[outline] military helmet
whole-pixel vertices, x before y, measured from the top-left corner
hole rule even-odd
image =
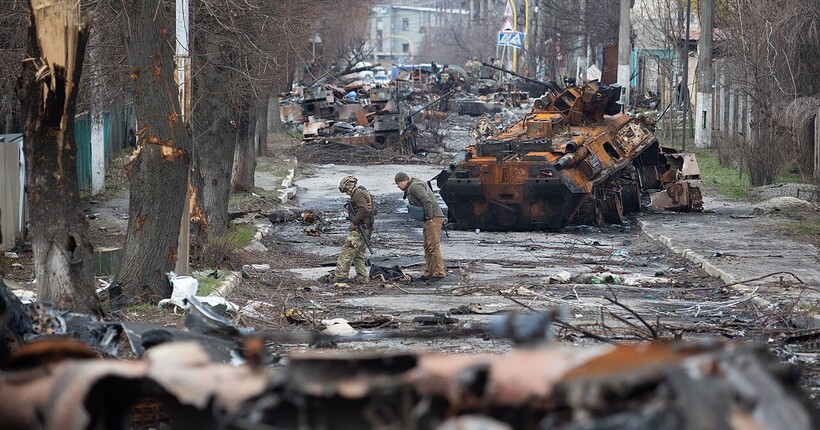
[[[344,192],[348,189],[351,189],[356,187],[358,181],[356,177],[349,175],[342,179],[339,185],[339,191],[343,193]]]

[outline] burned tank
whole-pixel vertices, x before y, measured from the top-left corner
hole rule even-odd
[[[581,86],[570,85],[564,88],[550,81],[545,95],[535,100],[532,110],[521,120],[499,131],[486,119],[479,120],[471,133],[478,141],[456,155],[451,165],[437,176],[437,185],[449,211],[448,217],[456,228],[494,230],[555,230],[570,224],[586,224],[621,223],[626,214],[640,211],[644,200],[649,201],[650,190],[667,195],[657,200],[667,209],[698,210],[702,205],[699,189],[683,179],[697,179],[699,174],[694,156],[678,154],[660,146],[654,134],[654,118],[637,118],[621,113],[620,87],[600,85],[594,82]]]

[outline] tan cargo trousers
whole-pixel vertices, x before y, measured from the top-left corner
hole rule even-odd
[[[445,217],[436,217],[424,222],[423,231],[423,243],[426,265],[423,275],[425,278],[434,277],[444,277],[446,274],[444,270],[444,266],[440,248],[440,240],[442,227],[445,220]]]

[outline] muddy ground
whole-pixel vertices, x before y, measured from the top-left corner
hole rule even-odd
[[[698,214],[643,214],[622,224],[599,227],[571,227],[559,232],[496,233],[480,231],[448,231],[441,244],[449,276],[438,285],[372,280],[366,285],[322,283],[319,278],[331,270],[347,230],[342,205],[346,199],[336,188],[341,177],[352,174],[375,195],[378,210],[370,262],[382,266],[399,265],[408,276],[420,274],[423,262],[421,224],[408,218],[405,202],[391,179],[399,169],[426,180],[438,173],[443,156],[406,159],[407,164],[352,165],[299,163],[295,183],[299,194],[285,205],[297,211],[310,210],[320,213],[323,221],[306,225],[297,220],[271,224],[264,216],[281,207],[273,199],[283,175],[277,168],[257,171],[257,183],[268,187],[234,200],[233,211],[250,212],[241,220],[258,225],[265,233],[261,240],[267,251],[244,251],[242,263],[271,266],[267,269],[247,267],[241,280],[227,293],[227,299],[251,311],[238,314],[237,321],[260,330],[282,333],[324,328],[323,320],[343,318],[361,332],[407,334],[396,338],[337,343],[337,348],[391,352],[418,348],[448,353],[480,351],[506,352],[515,346],[511,342],[478,335],[461,336],[460,330],[484,326],[499,312],[556,309],[559,322],[552,326],[556,342],[578,346],[643,341],[647,339],[756,342],[766,344],[785,361],[796,364],[803,372],[802,383],[817,404],[820,398],[819,331],[808,325],[818,313],[817,285],[796,283],[789,276],[771,277],[751,284],[751,290],[738,289],[670,249],[669,244],[643,231],[641,225],[685,224],[707,219],[709,224],[724,222],[737,225],[747,219],[725,209],[737,205],[707,191],[707,218],[698,218]],[[88,211],[94,243],[101,246],[121,246],[127,224],[127,193],[88,202]],[[126,310],[123,316],[130,320],[181,326],[179,314],[140,305]],[[280,137],[274,145],[275,158],[262,160],[261,165],[276,165],[282,157],[299,158],[300,152],[316,152]],[[24,253],[15,266],[6,265],[6,276],[24,285],[32,276]],[[449,130],[445,148],[456,149],[465,142],[466,130],[460,118]],[[307,344],[285,340],[268,345],[272,354],[282,356]],[[673,239],[689,234],[693,240],[708,238],[703,229],[668,229]],[[712,260],[732,258],[738,254],[715,249]],[[783,271],[806,268],[779,265]],[[766,225],[765,213],[756,222]],[[434,333],[423,340],[415,335]]]

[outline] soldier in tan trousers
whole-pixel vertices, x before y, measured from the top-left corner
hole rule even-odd
[[[405,196],[411,205],[423,208],[423,228],[425,263],[425,269],[423,275],[412,279],[416,281],[426,281],[437,282],[442,280],[446,275],[440,248],[440,240],[441,232],[445,219],[443,213],[436,200],[435,195],[426,182],[417,178],[410,178],[405,172],[398,172],[394,178],[398,188],[405,192]]]

